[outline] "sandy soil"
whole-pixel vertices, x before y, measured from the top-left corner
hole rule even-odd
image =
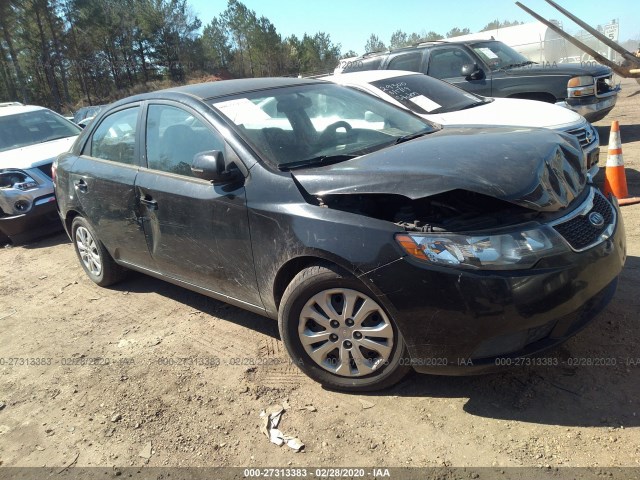
[[[0,465],[9,466],[87,466],[469,466],[537,466],[541,467],[590,466],[640,466],[640,336],[638,327],[640,266],[640,204],[622,210],[628,238],[628,258],[614,301],[589,327],[552,354],[560,359],[584,358],[607,365],[519,368],[488,376],[460,378],[412,375],[392,390],[366,396],[327,392],[287,362],[275,322],[136,273],[113,289],[98,288],[85,276],[65,235],[58,234],[24,246],[0,248]],[[610,121],[620,120],[630,192],[640,196],[640,86],[634,81],[624,81],[618,104],[610,116],[597,124],[603,146],[601,165],[605,163]],[[281,421],[282,432],[298,436],[307,446],[302,454],[270,443],[260,432],[260,410],[285,400],[291,405]]]

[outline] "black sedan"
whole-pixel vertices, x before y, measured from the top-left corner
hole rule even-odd
[[[588,183],[576,139],[539,128],[441,128],[369,95],[320,80],[286,79],[245,79],[186,86],[123,99],[102,111],[80,136],[69,153],[59,156],[54,172],[59,212],[87,276],[103,287],[120,280],[128,269],[139,271],[278,320],[282,340],[294,362],[311,377],[332,389],[371,390],[393,385],[412,368],[424,372],[460,374],[491,369],[517,358],[526,358],[569,338],[610,301],[625,259],[625,234],[617,205]]]

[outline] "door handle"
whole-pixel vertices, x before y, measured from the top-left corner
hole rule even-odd
[[[83,179],[82,179],[74,181],[74,185],[75,189],[79,191],[84,193],[86,192],[88,187],[86,183]]]
[[[145,195],[144,195],[140,197],[140,202],[148,208],[152,210],[156,210],[158,209],[158,205],[157,201],[153,200],[151,196]]]

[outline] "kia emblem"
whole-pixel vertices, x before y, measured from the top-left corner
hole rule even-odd
[[[596,228],[600,228],[604,225],[605,221],[604,216],[598,212],[592,212],[588,215],[588,219],[592,226]]]

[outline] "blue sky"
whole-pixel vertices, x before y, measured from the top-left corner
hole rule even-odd
[[[313,34],[320,31],[328,33],[334,43],[341,43],[343,53],[351,49],[363,54],[365,44],[371,33],[376,33],[386,44],[394,31],[400,29],[408,33],[434,31],[443,34],[454,27],[469,28],[475,33],[492,20],[516,20],[528,22],[535,20],[516,5],[514,0],[452,0],[445,2],[422,0],[323,0],[315,1],[293,0],[240,0],[258,15],[267,17],[274,25],[283,38],[292,34],[302,37],[304,33]],[[620,23],[619,41],[630,39],[640,40],[640,10],[637,0],[617,0],[606,2],[591,0],[556,0],[559,4],[591,25],[605,24],[615,17]],[[205,25],[227,8],[227,0],[187,0],[194,12]],[[542,0],[520,0],[523,4],[545,17],[562,20],[564,29],[573,34],[580,28]]]

